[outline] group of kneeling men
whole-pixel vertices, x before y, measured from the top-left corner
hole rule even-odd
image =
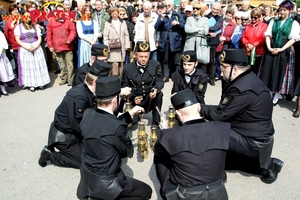
[[[261,175],[261,180],[266,183],[272,183],[276,180],[284,162],[271,156],[274,139],[274,130],[272,120],[272,99],[268,89],[252,71],[248,63],[248,59],[245,51],[241,49],[232,49],[224,50],[220,57],[223,82],[221,99],[219,105],[204,105],[204,96],[207,84],[207,76],[201,69],[197,69],[197,58],[195,52],[191,51],[183,52],[181,57],[183,62],[182,69],[174,73],[172,78],[174,83],[172,91],[171,102],[175,109],[177,118],[181,123],[173,128],[169,128],[161,121],[160,116],[155,107],[161,108],[163,95],[161,91],[164,85],[160,62],[149,60],[150,54],[149,42],[138,42],[136,48],[136,61],[125,65],[122,77],[108,76],[112,66],[103,61],[108,53],[107,45],[93,44],[91,61],[76,74],[79,81],[79,75],[83,81],[68,91],[62,102],[56,110],[53,122],[50,127],[48,145],[43,148],[39,161],[40,166],[45,167],[50,162],[58,166],[80,168],[81,179],[77,191],[77,198],[82,199],[151,199],[152,189],[147,184],[133,178],[125,176],[121,168],[122,158],[133,157],[134,147],[127,133],[128,124],[136,121],[139,114],[152,111],[152,124],[161,127],[154,150],[154,163],[156,167],[156,173],[161,185],[160,193],[163,199],[229,199],[224,184],[227,178],[224,170],[239,170]],[[121,113],[124,101],[130,101],[134,107],[129,112]]]

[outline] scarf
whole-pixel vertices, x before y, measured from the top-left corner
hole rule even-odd
[[[272,36],[273,40],[274,48],[279,48],[281,47],[282,39],[287,39],[291,31],[292,25],[294,20],[292,18],[288,17],[282,26],[280,26],[282,21],[281,19],[275,20],[274,19],[274,23],[272,27]]]

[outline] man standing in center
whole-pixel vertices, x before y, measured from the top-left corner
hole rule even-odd
[[[168,83],[169,76],[174,72],[180,68],[180,52],[182,48],[182,35],[184,34],[184,30],[185,22],[181,14],[180,14],[175,10],[173,9],[174,7],[173,1],[169,0],[166,0],[165,5],[166,3],[166,8],[165,13],[161,14],[158,18],[155,26],[156,31],[160,31],[159,45],[158,49],[161,55],[159,61],[163,65],[164,81]]]
[[[133,106],[138,105],[144,108],[146,113],[152,111],[152,123],[158,125],[160,121],[160,116],[155,108],[156,106],[161,110],[163,93],[161,91],[164,86],[163,79],[160,62],[153,60],[149,60],[150,56],[150,46],[148,42],[144,42],[138,41],[136,47],[136,61],[125,65],[122,78],[123,78],[123,87],[131,87],[131,94],[126,98],[133,103]]]
[[[139,15],[136,22],[135,29],[135,36],[134,40],[136,44],[139,41],[145,41],[149,42],[150,46],[150,59],[153,60],[157,60],[157,57],[156,46],[159,39],[159,35],[157,31],[155,30],[154,26],[157,20],[158,16],[155,12],[152,12],[152,3],[148,1],[145,1],[143,5],[143,14]]]

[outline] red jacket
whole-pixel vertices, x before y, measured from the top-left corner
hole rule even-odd
[[[11,46],[13,50],[18,50],[19,45],[16,40],[14,33],[14,29],[15,29],[18,23],[16,21],[12,27],[12,24],[13,20],[11,20],[11,19],[6,21],[5,29],[4,33],[6,38],[8,42]]]
[[[55,52],[59,53],[63,51],[69,51],[73,50],[73,42],[76,37],[76,29],[74,23],[67,19],[63,22],[56,21],[55,18],[50,18],[48,24],[47,29],[47,33],[46,37],[48,46],[49,49],[53,47]],[[70,44],[67,43],[68,39],[70,42]]]
[[[246,51],[249,56],[251,52],[246,50],[246,46],[248,43],[253,44],[256,48],[256,55],[262,55],[264,54],[264,50],[265,38],[264,34],[267,29],[268,25],[264,23],[259,21],[258,23],[254,25],[250,23],[251,24],[246,25],[245,29],[242,36],[241,41],[245,50]]]

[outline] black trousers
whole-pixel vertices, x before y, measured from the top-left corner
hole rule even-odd
[[[209,79],[214,80],[216,71],[216,46],[211,46],[210,51],[210,63],[206,64],[207,65],[202,65],[201,68],[204,72],[206,72],[209,78]]]
[[[124,200],[146,200],[150,199],[152,194],[152,190],[150,186],[143,182],[136,179],[130,177],[126,177],[127,184],[124,189],[122,193],[119,195],[117,199]]]
[[[250,173],[259,175],[262,173],[262,169],[260,166],[260,153],[259,148],[253,138],[251,138],[245,137],[232,130],[230,134],[229,150],[227,151],[225,169],[228,170],[239,170]]]
[[[127,183],[120,195],[115,199],[118,200],[147,200],[151,198],[152,194],[152,190],[150,186],[145,183],[138,180],[130,177],[126,177],[126,181]],[[102,199],[90,197],[88,197],[83,200],[102,200]]]
[[[54,152],[50,154],[49,159],[50,160],[52,164],[63,167],[70,167],[74,168],[79,169],[81,164],[81,153],[83,148],[83,144],[82,143],[78,143],[72,144],[68,146],[67,144],[63,143],[55,143],[52,145],[48,147],[51,148],[56,148],[60,151],[56,152]]]
[[[168,39],[166,42],[165,52],[158,52],[158,59],[162,66],[163,70],[163,76],[165,77],[170,76],[181,67],[180,51],[176,51],[172,52],[170,46],[170,42]]]
[[[149,95],[145,98],[143,100],[139,106],[143,107],[144,108],[146,113],[152,111],[152,119],[154,123],[158,124],[160,121],[160,116],[155,107],[157,106],[159,109],[160,110],[161,110],[163,97],[163,93],[161,92],[159,92],[154,99],[150,99]],[[134,104],[133,106],[135,106]]]

